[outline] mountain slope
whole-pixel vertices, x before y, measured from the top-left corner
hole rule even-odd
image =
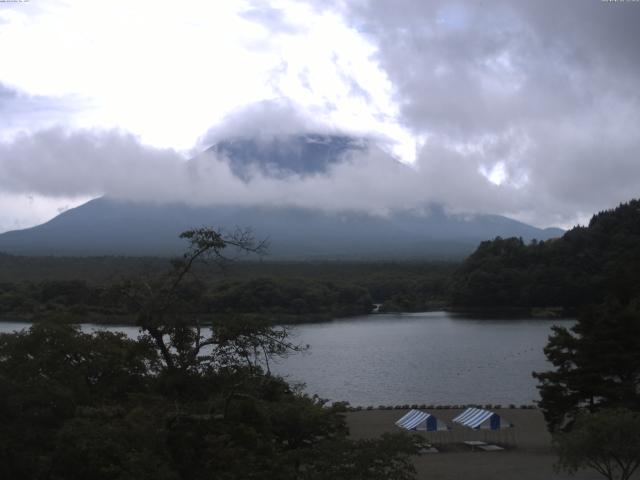
[[[0,251],[19,254],[88,255],[162,255],[179,253],[185,245],[177,236],[187,229],[206,225],[229,230],[237,227],[253,229],[257,238],[269,238],[271,257],[283,259],[426,258],[458,258],[470,253],[480,241],[498,236],[545,239],[563,234],[559,229],[541,230],[505,217],[493,215],[447,215],[441,207],[432,205],[423,211],[413,210],[398,211],[383,217],[360,213],[329,213],[319,209],[259,206],[216,206],[200,207],[183,204],[167,204],[121,201],[103,197],[63,213],[49,222],[33,228],[0,234]],[[334,165],[349,160],[350,155],[377,148],[366,140],[338,135],[305,134],[262,138],[235,138],[219,142],[207,150],[225,159],[235,176],[246,182],[257,172],[266,177],[302,177],[326,173]],[[214,160],[204,154],[191,160],[192,165]],[[409,168],[398,162],[397,168]]]
[[[65,212],[46,223],[29,229],[9,232],[0,235],[0,251],[17,254],[88,255],[164,255],[179,253],[184,245],[177,235],[183,231],[196,226],[208,225],[229,230],[250,227],[258,238],[268,238],[270,245],[270,256],[281,259],[340,258],[458,258],[471,252],[481,240],[498,236],[517,236],[527,240],[534,238],[543,239],[557,236],[562,232],[555,229],[542,230],[504,217],[491,215],[449,216],[435,207],[428,215],[408,211],[385,217],[354,213],[333,214],[315,210],[296,208],[215,206],[211,207],[194,207],[181,204],[159,204],[123,202],[102,197]]]

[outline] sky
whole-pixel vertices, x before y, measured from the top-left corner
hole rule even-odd
[[[640,2],[591,0],[535,1],[480,0],[463,2],[452,0],[205,1],[32,0],[0,2],[0,232],[39,224],[67,209],[102,195],[157,202],[268,204],[296,205],[334,210],[364,210],[379,214],[441,202],[449,211],[503,214],[539,226],[569,227],[587,221],[592,214],[640,195]],[[315,175],[268,176],[256,171],[248,180],[235,177],[224,157],[187,161],[217,141],[236,136],[266,137],[311,132],[346,134],[368,139],[375,148],[348,158]]]

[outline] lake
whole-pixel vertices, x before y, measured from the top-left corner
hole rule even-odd
[[[550,368],[543,353],[552,325],[572,326],[574,320],[518,319],[474,319],[442,312],[409,314],[376,314],[291,327],[295,342],[310,345],[309,351],[280,361],[271,369],[293,382],[305,382],[307,392],[332,400],[347,400],[353,405],[369,406],[407,404],[530,404],[539,398],[531,372]],[[107,327],[85,324],[82,330],[89,331],[99,328],[115,328],[135,337],[138,330],[134,327]],[[29,324],[0,322],[0,333],[25,328]]]

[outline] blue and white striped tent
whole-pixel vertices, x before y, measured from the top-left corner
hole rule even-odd
[[[490,411],[477,408],[469,408],[452,420],[454,422],[473,429],[494,430],[498,430],[512,427],[513,425],[503,419],[497,414]]]
[[[431,432],[442,431],[450,429],[445,423],[439,420],[434,416],[428,413],[418,410],[412,409],[395,423],[399,427],[408,430],[417,430]]]

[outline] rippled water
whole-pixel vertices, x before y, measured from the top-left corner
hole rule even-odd
[[[549,368],[543,353],[553,324],[572,325],[572,321],[528,319],[520,320],[477,320],[452,316],[443,312],[431,313],[375,315],[302,326],[295,328],[298,342],[312,346],[308,354],[285,360],[276,370],[292,380],[306,382],[308,391],[333,400],[347,400],[355,405],[385,405],[403,403],[433,404],[486,403],[514,404],[529,403],[539,398],[531,372]]]
[[[571,320],[512,319],[473,319],[450,315],[443,311],[414,314],[392,314],[372,315],[292,327],[296,343],[311,345],[308,352],[279,361],[273,370],[296,382],[305,382],[307,391],[332,400],[346,400],[355,405],[427,404],[496,403],[504,405],[530,403],[539,397],[530,372],[549,368],[542,350],[554,324],[571,325]],[[9,331],[26,327],[24,323],[0,323],[0,331]],[[114,327],[133,336],[137,335],[136,327]],[[84,331],[102,327],[83,325]]]

